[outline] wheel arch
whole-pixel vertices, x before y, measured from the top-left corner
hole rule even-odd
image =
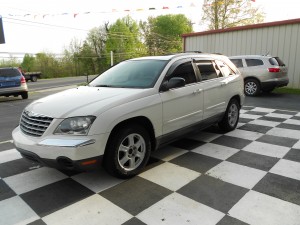
[[[232,99],[236,99],[238,101],[239,105],[240,108],[242,105],[242,100],[240,96],[238,95],[236,95],[232,97],[231,98],[228,102],[229,105],[229,103]]]
[[[107,146],[108,144],[111,140],[113,136],[116,132],[120,128],[128,126],[132,124],[136,124],[141,126],[145,128],[147,131],[150,137],[151,145],[151,149],[152,151],[155,150],[156,146],[156,142],[153,124],[152,123],[147,117],[143,116],[137,116],[139,117],[135,117],[124,120],[115,125],[110,134],[106,145]],[[107,149],[106,147],[105,152],[104,154],[104,156],[107,150]]]
[[[253,76],[248,76],[244,78],[244,83],[248,80],[252,79],[256,80],[259,84],[260,86],[261,84],[261,83],[259,79],[257,77]]]

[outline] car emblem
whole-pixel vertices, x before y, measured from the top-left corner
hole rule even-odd
[[[38,114],[31,111],[27,111],[27,115],[30,117],[38,116],[36,115]]]

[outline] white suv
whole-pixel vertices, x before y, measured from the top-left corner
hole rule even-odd
[[[13,138],[16,148],[24,157],[41,162],[46,165],[63,169],[87,170],[102,165],[114,176],[125,178],[138,174],[147,163],[151,152],[168,143],[196,129],[203,129],[214,124],[218,123],[220,128],[226,131],[230,131],[236,128],[239,118],[239,111],[244,102],[243,79],[236,67],[226,56],[209,54],[189,53],[181,53],[172,55],[136,58],[121,62],[100,75],[86,86],[82,86],[64,91],[35,101],[25,108],[20,119],[20,124],[12,133]]]
[[[286,66],[279,57],[275,57],[268,55],[241,55],[237,56],[233,56],[229,57],[231,61],[235,64],[242,74],[244,78],[245,82],[244,86],[245,94],[248,96],[255,96],[260,95],[261,91],[265,92],[269,92],[273,91],[276,87],[280,87],[287,86],[289,82],[289,79],[287,74],[288,70]]]

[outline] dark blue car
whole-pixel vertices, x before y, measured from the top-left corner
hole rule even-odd
[[[10,68],[0,68],[0,96],[4,96],[8,97],[10,96],[14,96],[16,97],[20,95],[23,99],[27,99],[28,97],[28,89],[25,78],[19,70],[20,69],[12,67]]]

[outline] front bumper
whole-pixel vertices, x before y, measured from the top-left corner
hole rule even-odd
[[[25,158],[40,162],[44,165],[57,168],[64,169],[85,170],[89,170],[99,166],[101,163],[105,149],[106,143],[108,138],[108,134],[95,135],[89,136],[73,136],[53,135],[39,138],[26,135],[18,127],[13,130],[12,135],[15,147]]]

